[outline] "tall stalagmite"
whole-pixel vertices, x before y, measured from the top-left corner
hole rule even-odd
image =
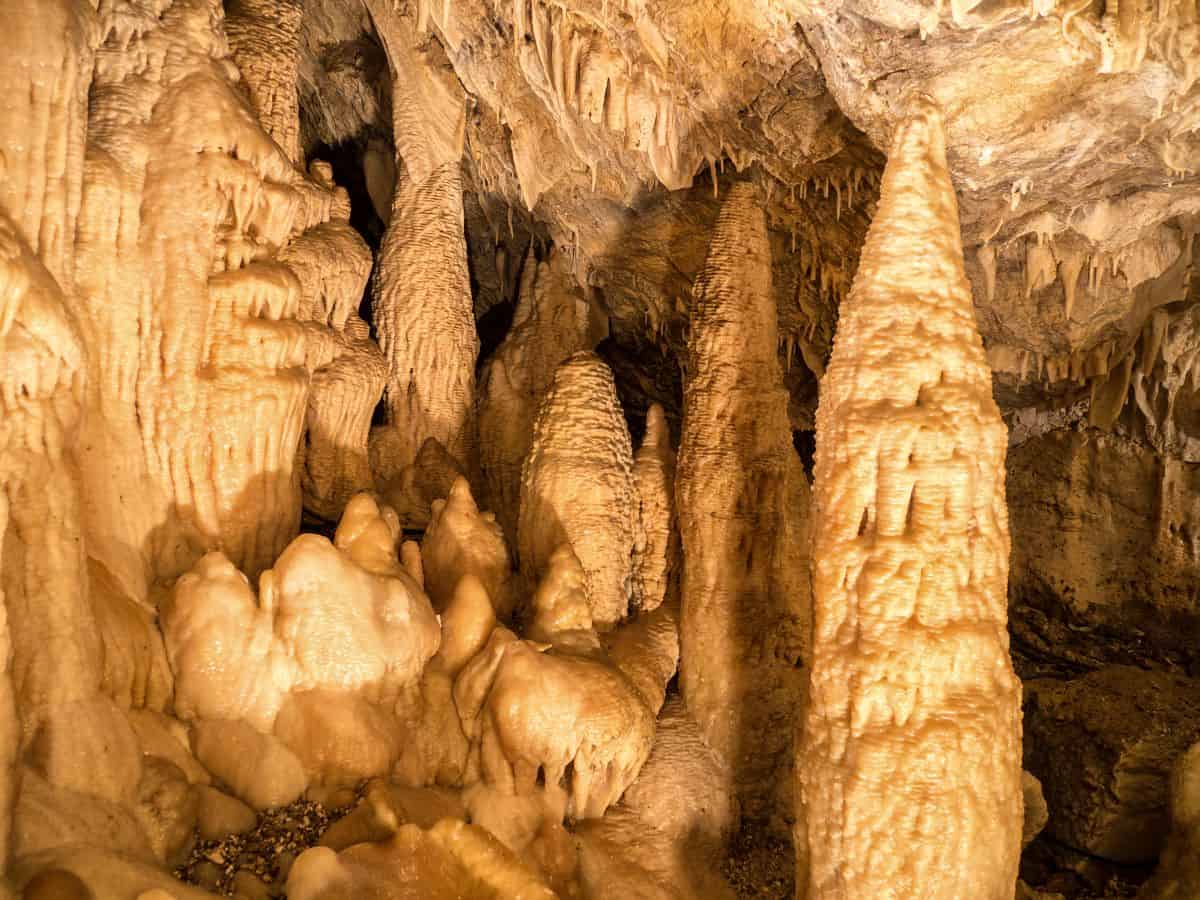
[[[461,159],[466,99],[452,73],[439,66],[433,49],[423,43],[408,19],[393,15],[391,0],[372,0],[367,6],[372,10],[393,70],[393,126],[398,157],[397,168],[403,171],[392,200],[392,215],[379,252],[372,304],[374,323],[390,367],[384,395],[389,428],[382,436],[389,449],[375,456],[386,461],[378,476],[389,481],[415,460],[423,442],[432,437],[470,471],[474,461],[474,375],[479,343],[475,327],[464,230]]]
[[[635,547],[634,560],[635,576],[640,586],[642,610],[651,611],[671,597],[671,589],[677,579],[679,548],[674,492],[675,488],[676,455],[671,440],[663,407],[656,403],[647,410],[644,440],[635,455],[634,470],[641,524],[640,540]]]
[[[920,97],[895,135],[882,186],[881,197],[851,293],[843,304],[831,364],[821,385],[814,492],[814,643],[809,702],[799,767],[807,835],[797,835],[809,867],[806,896],[811,899],[901,897],[1002,899],[1013,897],[1022,830],[1020,690],[1008,656],[1006,593],[1009,541],[1004,482],[1005,439],[963,266],[957,204],[946,161],[941,112],[931,99]]]
[[[787,411],[788,399],[778,358],[776,309],[771,288],[770,247],[761,197],[751,183],[738,183],[722,205],[705,265],[694,286],[676,489],[682,549],[681,685],[685,701],[705,740],[729,763],[747,814],[764,812],[777,785],[789,782],[792,722],[803,687],[803,673],[797,667],[808,629],[807,518],[809,488],[793,446]]]

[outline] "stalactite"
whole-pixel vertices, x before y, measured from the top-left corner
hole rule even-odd
[[[1004,488],[1005,429],[999,416],[964,272],[955,193],[946,164],[941,113],[930,99],[918,98],[895,136],[873,222],[850,295],[842,305],[833,355],[820,389],[814,496],[814,646],[808,709],[798,764],[803,806],[797,818],[807,826],[798,835],[808,898],[876,898],[882,896],[1012,898],[1021,838],[1020,690],[1008,656],[1006,583],[1009,540]]]
[[[473,476],[477,467],[474,404],[476,358],[479,351],[466,255],[461,168],[465,100],[459,83],[441,73],[419,46],[410,21],[392,15],[389,2],[374,0],[368,5],[377,21],[393,72],[393,124],[399,168],[404,169],[392,202],[392,216],[380,250],[372,298],[373,320],[390,368],[383,395],[389,423],[387,477],[393,477],[414,460],[425,439],[434,438]]]

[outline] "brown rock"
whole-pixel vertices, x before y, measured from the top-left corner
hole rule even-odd
[[[1041,780],[1050,814],[1046,831],[1053,838],[1079,850],[1116,862],[1135,863],[1154,859],[1161,850],[1168,831],[1168,774],[1173,763],[1200,735],[1200,682],[1170,674],[1114,665],[1069,682],[1038,680],[1025,683],[1024,767]]]

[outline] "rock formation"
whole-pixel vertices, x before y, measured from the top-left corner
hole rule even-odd
[[[608,366],[593,353],[584,351],[571,356],[557,368],[533,425],[533,436],[522,474],[518,547],[522,572],[532,585],[545,575],[552,554],[565,542],[570,545],[586,572],[586,594],[591,617],[598,626],[609,627],[624,619],[631,601],[637,604],[632,560],[639,526],[631,443]]]
[[[5,0],[0,33],[0,898],[104,900],[442,895],[729,900],[739,896],[1076,898],[1193,893],[1195,720],[1200,668],[1200,316],[1200,14],[1195,3],[912,3],[905,0]]]
[[[798,767],[802,806],[798,853],[807,866],[808,896],[826,898],[901,896],[1011,898],[1020,849],[1021,791],[1019,687],[1009,658],[1006,619],[1008,524],[1004,501],[1005,430],[997,410],[963,268],[956,199],[946,162],[941,111],[931,99],[918,96],[894,137],[876,214],[851,291],[841,308],[833,355],[821,387],[814,492],[813,596],[814,632],[809,700]]]
[[[383,397],[389,420],[386,467],[377,474],[389,479],[414,460],[427,438],[435,438],[461,464],[470,468],[475,460],[474,373],[479,344],[474,325],[463,220],[461,157],[466,102],[456,81],[438,67],[435,56],[418,46],[410,21],[393,17],[389,2],[374,0],[368,4],[379,27],[393,70],[392,125],[402,174],[392,200],[391,220],[381,245],[372,299],[372,316],[390,370]]]
[[[523,462],[530,448],[535,418],[559,365],[574,352],[589,349],[589,306],[566,267],[561,252],[540,263],[530,253],[522,272],[517,304],[507,336],[482,370],[479,395],[480,463],[488,502],[495,511],[510,543],[516,544]]]
[[[760,196],[751,183],[735,185],[724,201],[704,268],[693,293],[676,491],[683,560],[681,575],[681,691],[705,741],[720,754],[736,783],[747,813],[769,816],[777,783],[790,781],[793,717],[802,700],[804,653],[808,632],[807,517],[809,487],[792,446],[783,379],[776,351],[776,312],[770,286],[770,248]]]
[[[640,586],[642,610],[654,610],[669,597],[677,584],[679,559],[679,542],[676,519],[675,484],[676,459],[662,406],[655,404],[647,412],[645,435],[634,459],[634,474],[638,500],[642,542],[634,551],[635,578]]]

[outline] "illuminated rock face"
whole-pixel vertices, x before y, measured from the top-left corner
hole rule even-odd
[[[426,439],[434,438],[469,472],[477,465],[474,409],[475,367],[480,345],[475,328],[464,232],[462,156],[465,98],[456,80],[435,68],[409,20],[393,18],[387,0],[373,0],[368,6],[381,24],[380,34],[393,69],[392,124],[402,176],[397,182],[391,205],[391,218],[379,252],[372,302],[373,319],[389,369],[384,395],[391,440],[387,460],[379,474],[390,479],[413,462]]]
[[[800,855],[806,863],[809,898],[863,898],[887,896],[1010,898],[1013,894],[1021,837],[1020,690],[1008,656],[1006,592],[1009,540],[1004,491],[1005,428],[999,418],[962,264],[956,201],[945,158],[941,113],[931,101],[920,97],[895,135],[876,214],[852,290],[841,310],[833,357],[821,387],[814,492],[814,634],[811,684],[798,770],[802,788]]]
[[[403,688],[415,683],[440,642],[440,629],[425,594],[396,560],[398,529],[394,515],[364,495],[351,500],[333,543],[316,535],[300,535],[260,578],[257,601],[247,579],[217,552],[204,557],[193,571],[179,579],[164,619],[166,645],[176,677],[175,711],[183,718],[243,720],[265,733],[271,731],[287,693],[320,690],[360,694],[371,701],[395,700]]]
[[[662,406],[656,404],[648,410],[644,440],[635,455],[634,467],[641,531],[641,543],[635,547],[634,564],[641,595],[641,608],[650,611],[661,605],[677,587],[679,560],[679,542],[676,518],[675,483],[676,459]]]
[[[581,351],[560,364],[534,422],[532,443],[523,468],[518,542],[522,573],[534,585],[546,571],[552,554],[564,543],[571,545],[586,574],[586,589],[590,614],[597,625],[610,627],[625,617],[635,590],[633,555],[638,523],[631,443],[609,368],[597,355]]]
[[[1011,418],[1015,629],[1025,675],[1028,731],[1025,828],[1100,855],[1145,863],[1165,846],[1148,898],[1195,892],[1196,753],[1177,763],[1168,840],[1164,772],[1194,736],[1188,710],[1155,667],[1196,672],[1200,327],[1195,237],[1200,206],[1200,14],[1194,0],[1106,3],[861,0],[0,0],[0,898],[183,900],[211,895],[170,877],[192,839],[254,828],[255,812],[376,779],[334,848],[301,857],[289,887],[294,898],[426,895],[725,900],[722,865],[739,817],[777,830],[795,819],[800,893],[809,898],[1009,897],[1020,840],[1017,692],[1005,648],[1005,436],[991,396]],[[819,397],[816,518],[802,467]],[[944,131],[931,107],[899,102],[916,86],[954,112]],[[880,198],[884,147],[902,122]],[[809,545],[816,546],[815,639]],[[1078,723],[1096,740],[1073,752]],[[1187,698],[1197,679],[1171,674]]]
[[[488,361],[481,376],[479,406],[480,462],[487,500],[511,543],[516,544],[520,499],[522,466],[531,444],[534,420],[559,364],[576,351],[588,349],[588,303],[574,282],[562,253],[540,263],[530,255],[523,270],[513,322],[503,343]]]
[[[694,288],[676,493],[683,558],[681,577],[681,688],[688,708],[706,742],[722,756],[750,815],[769,813],[778,785],[789,783],[793,717],[801,702],[804,672],[800,669],[808,619],[807,546],[808,484],[792,445],[782,373],[776,353],[776,311],[770,287],[770,251],[761,197],[751,183],[737,184],[724,201],[704,269]]]

